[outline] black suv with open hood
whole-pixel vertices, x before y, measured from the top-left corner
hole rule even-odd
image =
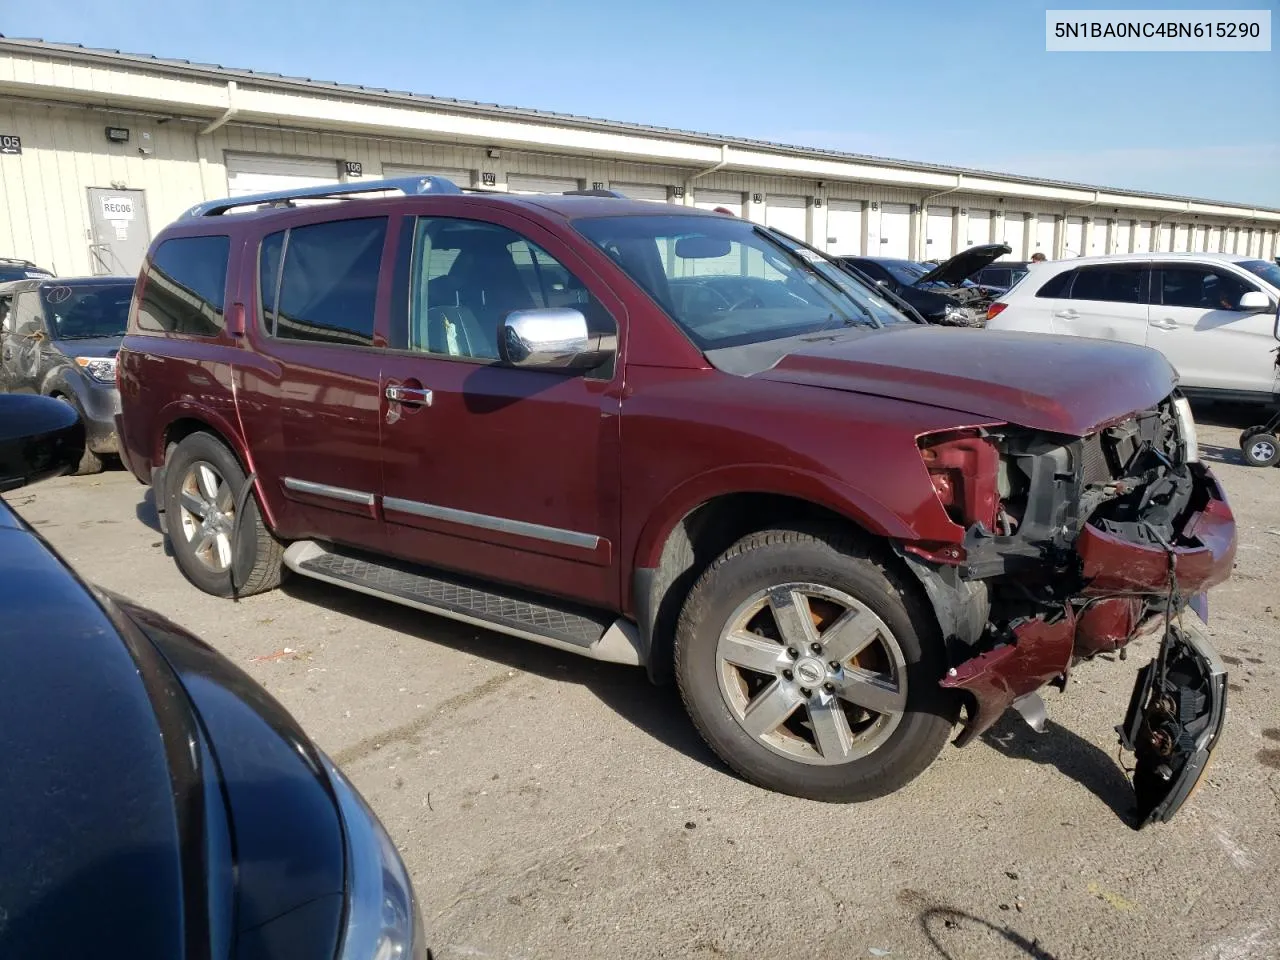
[[[953,326],[983,326],[986,309],[997,293],[971,282],[970,278],[1000,257],[1012,253],[1012,248],[1003,242],[972,247],[936,266],[905,259],[869,257],[841,257],[841,262],[907,302],[929,323]]]

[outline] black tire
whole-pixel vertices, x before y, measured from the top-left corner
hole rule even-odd
[[[926,769],[942,749],[959,713],[959,699],[938,685],[946,670],[945,651],[936,619],[927,602],[894,571],[853,538],[819,529],[782,529],[758,532],[743,538],[709,566],[692,589],[681,612],[675,643],[675,669],[681,695],[692,720],[707,743],[727,765],[750,782],[782,793],[827,802],[852,802],[872,799],[898,790]],[[772,586],[798,582],[817,584],[848,595],[875,614],[891,633],[905,663],[900,672],[906,682],[905,709],[880,744],[858,758],[818,765],[781,755],[745,729],[721,687],[722,663],[718,654],[721,632],[750,599]],[[801,708],[813,734],[817,734],[807,702]],[[770,686],[784,681],[761,677]]]
[[[1246,464],[1257,467],[1272,467],[1280,460],[1280,440],[1265,427],[1256,426],[1247,429],[1241,434],[1240,445]]]
[[[234,520],[234,505],[246,482],[246,476],[233,452],[219,440],[208,433],[198,432],[190,435],[170,449],[165,465],[163,498],[172,550],[177,565],[187,579],[206,593],[221,597],[248,596],[273,589],[281,583],[287,571],[282,562],[284,547],[265,526],[255,497],[251,495],[245,500],[243,515]],[[201,559],[197,551],[198,535],[188,536],[184,522],[183,487],[201,465],[209,466],[224,482],[226,489],[216,499],[224,516],[229,506],[233,517],[227,530],[229,563],[224,570]],[[232,569],[246,572],[238,589],[233,589]],[[231,535],[236,522],[250,525],[236,536]]]
[[[103,460],[86,446],[79,463],[73,472],[72,476],[82,476],[96,474],[102,472],[104,468]],[[75,409],[82,422],[84,419],[83,414],[76,402],[71,398],[62,394],[54,394],[55,399],[59,400]]]

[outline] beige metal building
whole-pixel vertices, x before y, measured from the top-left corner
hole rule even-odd
[[[0,39],[0,255],[30,259],[63,275],[136,271],[151,235],[197,201],[276,188],[414,173],[442,174],[462,185],[524,193],[602,187],[654,202],[728,208],[750,219],[776,226],[831,252],[938,260],[974,244],[1005,240],[1018,260],[1040,251],[1053,258],[1129,251],[1220,250],[1270,258],[1280,253],[1280,210],[1103,188],[870,157],[329,83],[38,41]]]

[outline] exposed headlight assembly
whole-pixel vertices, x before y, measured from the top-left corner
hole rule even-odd
[[[948,323],[967,326],[972,325],[975,315],[971,309],[961,306],[948,304],[944,308],[944,318]]]
[[[74,363],[96,382],[114,384],[116,377],[116,362],[115,358],[97,357],[76,357]]]
[[[1185,448],[1185,461],[1189,463],[1199,462],[1198,440],[1195,422],[1188,399],[1184,397],[1176,397],[1173,404],[1175,416],[1178,424],[1180,438]]]
[[[410,880],[403,863],[394,845],[375,815],[338,769],[326,756],[324,761],[339,803],[345,829],[348,866],[346,924],[337,960],[430,960],[423,928]]]

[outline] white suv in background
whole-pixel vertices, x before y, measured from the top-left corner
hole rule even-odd
[[[1033,266],[1027,276],[989,307],[986,328],[1077,336],[1144,344],[1160,351],[1178,371],[1184,392],[1207,399],[1271,402],[1280,390],[1277,367],[1277,305],[1280,300],[1280,265],[1265,260],[1230,254],[1159,254],[1147,253],[1054,261]]]

